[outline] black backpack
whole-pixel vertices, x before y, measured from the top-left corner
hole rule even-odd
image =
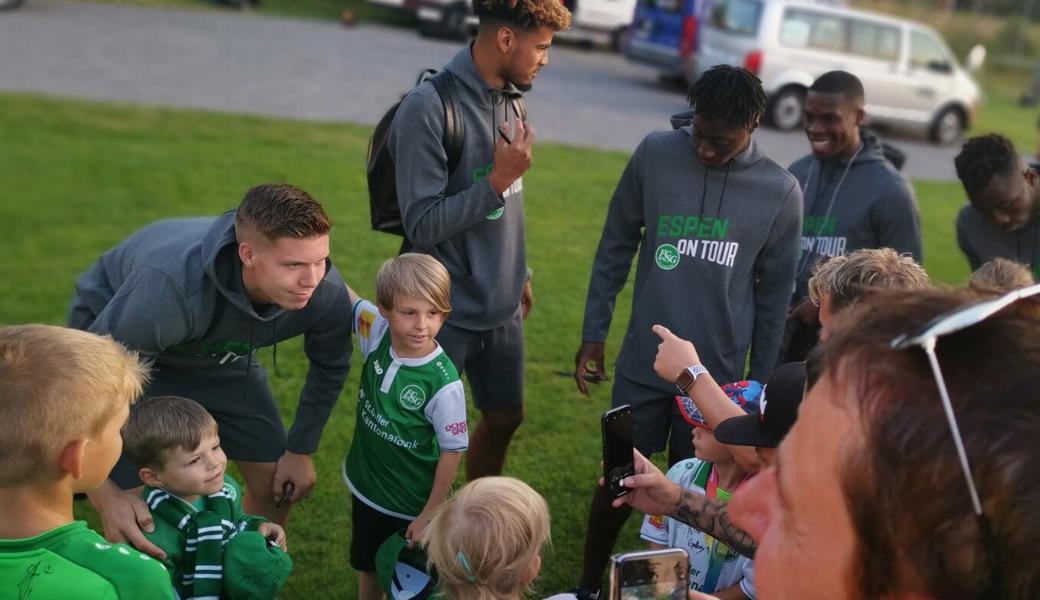
[[[394,162],[388,147],[388,135],[393,120],[400,105],[399,101],[388,109],[377,125],[369,143],[367,162],[367,175],[371,214],[371,225],[374,230],[405,236],[398,203]],[[430,79],[442,102],[444,110],[444,128],[443,143],[447,154],[449,179],[457,167],[461,156],[464,134],[464,124],[454,76],[447,70],[426,69],[417,77],[416,86]]]

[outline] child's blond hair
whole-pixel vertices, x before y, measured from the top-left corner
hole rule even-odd
[[[0,441],[0,487],[16,486],[43,480],[54,475],[54,471],[43,467],[55,464],[57,455],[68,443],[80,437],[97,435],[119,410],[135,401],[147,380],[147,368],[139,361],[138,356],[110,338],[81,331],[46,325],[0,326],[0,405],[5,425]]]
[[[178,448],[191,452],[197,448],[206,434],[217,434],[217,423],[204,407],[193,400],[177,396],[158,396],[142,401],[135,406],[122,432],[125,454],[139,468],[162,470],[170,455]]]
[[[377,275],[376,288],[377,303],[385,309],[394,308],[394,301],[400,296],[407,296],[424,299],[444,314],[451,313],[450,296],[450,277],[444,266],[436,259],[429,255],[414,253],[405,253],[384,262]]]
[[[972,273],[968,283],[969,288],[980,291],[991,291],[1008,292],[1033,285],[1035,281],[1032,273],[1027,265],[1004,258],[995,258],[985,263]]]
[[[550,522],[547,504],[542,496],[522,481],[507,477],[485,477],[469,483],[440,507],[424,531],[422,538],[430,563],[438,572],[440,589],[447,598],[463,600],[488,600],[515,595],[523,591],[535,574],[533,570],[543,548],[550,538]]]

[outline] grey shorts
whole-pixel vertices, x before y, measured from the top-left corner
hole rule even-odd
[[[165,395],[175,395],[189,398],[204,406],[217,422],[221,444],[229,459],[250,462],[275,462],[283,455],[286,443],[286,433],[275,401],[269,387],[264,369],[254,361],[246,375],[244,359],[238,364],[213,368],[183,369],[158,366],[153,368],[152,379],[140,402],[147,402],[147,398]],[[123,489],[141,485],[136,467],[123,455],[109,476]]]
[[[481,411],[499,409],[517,409],[523,406],[523,361],[524,351],[522,319],[519,311],[511,320],[495,329],[483,331],[468,330],[445,324],[436,338],[460,373],[464,373],[469,383],[475,406]]]
[[[633,414],[634,447],[646,456],[654,453],[661,452],[670,447],[672,456],[679,459],[691,458],[693,454],[692,437],[692,427],[681,417],[675,399],[676,394],[665,394],[660,390],[648,387],[615,373],[611,402],[612,408],[629,403]]]

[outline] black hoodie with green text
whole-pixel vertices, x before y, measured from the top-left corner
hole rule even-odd
[[[811,154],[793,163],[788,169],[798,180],[804,195],[804,218],[802,242],[802,255],[799,261],[796,292],[793,301],[797,302],[808,294],[807,283],[813,272],[813,265],[827,258],[844,255],[863,248],[891,248],[901,253],[909,253],[919,263],[923,260],[920,221],[912,189],[906,179],[884,156],[881,140],[869,131],[861,129],[861,148],[851,159],[833,159],[821,161]]]
[[[444,106],[431,81],[417,86],[401,102],[389,132],[388,145],[395,164],[396,188],[405,234],[416,252],[431,254],[445,266],[451,277],[451,312],[448,323],[469,330],[491,330],[507,322],[517,314],[526,272],[523,190],[522,176],[500,195],[492,189],[487,177],[493,166],[496,127],[507,120],[515,133],[519,118],[510,99],[522,97],[520,91],[509,82],[503,89],[491,88],[476,69],[471,44],[460,50],[445,68],[454,76],[464,131],[461,156],[454,172],[449,175],[444,140]]]
[[[605,342],[611,322],[616,297],[626,282],[633,258],[638,253],[631,316],[617,362],[617,373],[641,384],[672,395],[676,388],[656,375],[653,366],[659,340],[650,327],[661,323],[678,336],[694,342],[702,362],[718,382],[743,379],[747,354],[751,350],[749,377],[764,381],[772,371],[780,344],[799,251],[803,196],[795,178],[760,152],[754,141],[723,168],[708,168],[697,158],[689,125],[676,130],[649,134],[632,155],[611,200],[591,274],[582,333],[582,341]]]

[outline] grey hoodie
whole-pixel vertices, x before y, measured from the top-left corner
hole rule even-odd
[[[187,369],[198,368],[199,379],[182,379],[188,397],[192,388],[205,388],[208,382],[201,374],[216,367],[242,371],[242,378],[262,376],[262,368],[252,360],[256,349],[304,334],[304,346],[310,365],[286,448],[292,452],[306,454],[315,452],[325,424],[346,380],[351,356],[351,311],[343,280],[331,263],[307,305],[301,310],[286,310],[276,305],[255,307],[247,296],[242,281],[234,227],[235,210],[216,218],[189,218],[158,221],[138,231],[106,253],[78,280],[68,320],[68,326],[112,337],[154,361],[157,367],[174,367],[182,378]],[[242,392],[228,390],[229,395]]]
[[[901,253],[910,253],[919,264],[922,260],[920,219],[911,187],[904,177],[884,156],[880,139],[868,130],[861,130],[862,145],[858,154],[852,160],[836,159],[821,161],[809,155],[793,163],[788,169],[798,180],[804,194],[804,220],[802,244],[803,252],[799,262],[796,292],[793,301],[797,302],[808,294],[807,283],[812,274],[814,264],[827,257],[840,256],[859,249],[890,247]]]
[[[718,382],[741,380],[749,345],[751,349],[750,377],[764,381],[773,369],[779,348],[799,250],[802,198],[796,179],[760,152],[754,141],[725,168],[708,168],[696,158],[689,126],[678,130],[650,133],[632,155],[613,196],[593,266],[586,303],[582,340],[603,343],[611,323],[615,297],[626,282],[634,254],[638,253],[631,319],[618,358],[617,371],[625,377],[668,394],[676,392],[674,386],[658,377],[652,367],[659,340],[650,327],[659,322],[680,337],[694,342],[702,361]]]
[[[973,271],[992,258],[1004,257],[1031,266],[1034,276],[1040,279],[1040,217],[1035,217],[1027,223],[1025,227],[1013,232],[1004,232],[990,218],[969,203],[961,209],[956,222],[957,241],[960,248],[967,258]]]
[[[415,250],[433,255],[445,265],[452,278],[451,301],[453,309],[448,322],[463,329],[484,330],[496,328],[518,313],[526,269],[522,177],[500,196],[494,192],[486,178],[493,164],[496,125],[508,120],[516,131],[517,116],[507,98],[522,95],[511,83],[503,90],[490,88],[478,72],[469,46],[462,49],[445,68],[455,76],[464,126],[463,150],[457,169],[448,180],[447,158],[443,145],[444,107],[432,83],[426,82],[409,93],[401,103],[389,133],[388,144],[395,163],[398,199],[405,231]]]

